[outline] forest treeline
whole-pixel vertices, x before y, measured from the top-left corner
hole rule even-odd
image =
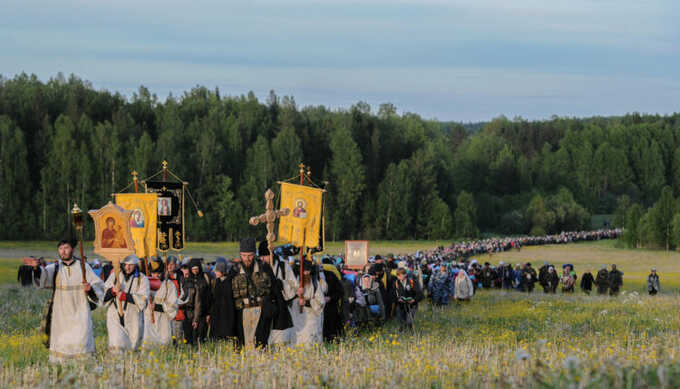
[[[3,222],[0,239],[55,239],[69,227],[68,211],[75,200],[83,209],[103,207],[113,193],[130,185],[132,169],[144,177],[160,170],[162,160],[168,160],[171,170],[188,182],[206,217],[200,219],[187,207],[187,240],[233,240],[257,230],[247,224],[248,217],[263,212],[265,188],[275,188],[276,181],[296,176],[300,161],[310,166],[316,182],[328,181],[327,214],[327,239],[338,240],[352,238],[377,239],[449,239],[479,236],[480,232],[505,234],[548,233],[589,228],[591,214],[624,213],[616,221],[622,224],[633,204],[642,218],[665,195],[675,199],[680,192],[680,115],[628,115],[618,117],[568,118],[558,117],[537,121],[499,117],[478,126],[427,120],[413,113],[398,114],[393,104],[382,104],[376,109],[361,101],[343,110],[318,106],[298,107],[293,97],[278,97],[273,91],[264,102],[253,95],[234,96],[200,86],[161,101],[144,86],[130,97],[94,87],[78,77],[59,75],[47,81],[25,74],[0,79],[0,212]]]

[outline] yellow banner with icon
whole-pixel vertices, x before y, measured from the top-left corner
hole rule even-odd
[[[139,258],[148,257],[156,256],[156,243],[157,235],[156,231],[158,206],[158,195],[155,193],[119,193],[115,195],[115,201],[117,205],[132,212],[129,223],[132,237],[135,243],[136,254]]]
[[[278,237],[279,241],[290,243],[297,247],[303,247],[313,248],[319,246],[319,242],[320,230],[322,226],[322,200],[324,190],[312,187],[287,183],[281,183],[281,200],[280,209],[288,208],[290,211],[288,216],[281,217],[279,225],[279,232]]]

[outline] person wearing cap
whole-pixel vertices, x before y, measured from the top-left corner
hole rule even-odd
[[[24,258],[22,263],[33,268],[34,273],[37,277],[39,287],[53,290],[51,318],[44,317],[42,325],[45,337],[44,341],[49,347],[49,361],[55,363],[63,362],[70,359],[86,357],[95,353],[95,345],[91,310],[92,304],[98,304],[104,296],[104,284],[94,273],[88,264],[85,264],[86,279],[84,283],[79,259],[72,256],[74,244],[70,239],[62,239],[57,246],[59,258],[56,262],[43,267],[37,258]]]
[[[150,290],[152,298],[144,311],[144,327],[143,346],[151,346],[166,345],[172,343],[173,329],[173,321],[176,316],[178,307],[178,295],[174,283],[166,277],[165,267],[162,261],[158,258],[153,258],[150,262],[151,274],[152,278],[159,280],[160,284],[157,290]]]
[[[121,262],[122,270],[118,277],[113,272],[105,283],[106,293],[103,304],[108,307],[107,314],[108,345],[110,351],[121,352],[136,350],[141,346],[144,332],[144,317],[143,313],[149,301],[150,291],[148,279],[144,274],[140,273],[137,267],[139,261],[136,255],[132,254],[128,256]]]
[[[623,278],[623,273],[616,268],[618,267],[614,264],[611,264],[611,270],[608,276],[609,292],[610,296],[614,296],[618,295],[620,288],[623,282],[622,276]]]
[[[235,322],[237,337],[241,346],[254,347],[267,347],[273,321],[276,311],[276,301],[274,289],[278,287],[275,281],[275,277],[269,264],[256,257],[255,239],[247,238],[240,241],[239,262],[232,268],[230,276],[232,280],[232,296],[236,310]]]
[[[595,284],[597,287],[597,293],[600,295],[606,295],[608,291],[609,287],[609,273],[606,265],[602,265],[602,268],[598,272],[595,279]]]
[[[651,272],[648,276],[647,281],[647,287],[649,295],[652,296],[658,294],[660,291],[660,281],[659,276],[655,267],[651,268]]]
[[[227,264],[225,258],[218,258],[214,267],[215,279],[211,280],[212,300],[210,315],[210,338],[214,340],[225,340],[236,337],[235,322],[234,323],[235,313],[235,309],[234,302],[232,298],[232,285],[231,280],[228,276]]]

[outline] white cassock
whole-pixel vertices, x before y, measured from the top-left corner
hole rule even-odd
[[[93,333],[93,324],[91,312],[88,301],[98,303],[104,298],[104,284],[91,269],[89,265],[85,263],[86,278],[96,296],[96,300],[85,294],[82,285],[82,273],[79,260],[74,260],[70,265],[66,265],[60,260],[58,264],[58,272],[55,279],[56,264],[51,264],[41,269],[39,287],[50,289],[55,287],[50,333],[50,362],[61,362],[68,359],[87,355],[95,352],[95,345]]]
[[[107,327],[109,339],[109,349],[112,351],[119,351],[136,350],[141,346],[144,329],[144,321],[143,312],[147,305],[149,296],[149,283],[147,277],[142,274],[135,276],[131,276],[126,282],[123,271],[119,274],[120,290],[126,294],[132,296],[134,303],[122,301],[116,296],[104,303],[108,306],[107,317]],[[114,286],[115,274],[112,272],[105,285],[107,291]],[[123,313],[122,324],[119,314],[118,304],[122,305],[124,309]]]
[[[144,311],[144,326],[143,345],[150,346],[166,345],[172,343],[172,323],[177,313],[178,305],[178,298],[176,289],[174,283],[169,280],[164,280],[157,291],[151,291],[153,298],[153,304],[149,303]],[[159,312],[154,310],[156,304],[160,305],[163,311]]]
[[[274,264],[274,273],[276,278],[282,281],[283,286],[282,295],[285,300],[289,300],[296,297],[296,292],[298,288],[298,282],[291,267],[287,261],[280,260],[279,263]],[[287,344],[294,341],[293,336],[294,327],[284,330],[273,330],[271,331],[268,343],[271,345],[276,344]],[[285,279],[282,277],[285,271]],[[287,308],[291,311],[291,307]]]
[[[322,286],[321,280],[318,280],[316,289],[311,281],[304,288],[303,298],[309,302],[309,306],[305,306],[301,314],[299,308],[299,298],[294,298],[292,306],[291,313],[294,326],[291,341],[297,345],[302,344],[308,344],[321,343],[323,340],[323,311],[325,303],[325,298]]]

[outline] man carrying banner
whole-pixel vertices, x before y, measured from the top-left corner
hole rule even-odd
[[[150,292],[149,283],[147,277],[139,273],[137,266],[139,261],[136,255],[131,254],[122,261],[123,271],[116,283],[116,275],[112,273],[105,284],[106,292],[104,303],[108,306],[107,317],[107,327],[109,338],[109,350],[118,352],[136,350],[140,347],[144,331],[144,322],[143,313],[148,303]],[[122,316],[119,311],[118,305],[122,305]]]
[[[49,346],[50,353],[49,358],[50,362],[62,362],[69,359],[90,355],[95,352],[95,345],[93,333],[93,324],[90,303],[98,303],[104,296],[104,284],[94,273],[88,264],[84,264],[86,282],[83,282],[82,267],[78,265],[80,260],[73,257],[73,244],[70,240],[62,239],[58,244],[59,261],[41,268],[35,258],[27,258],[23,260],[25,265],[32,266],[39,275],[39,287],[53,289],[53,296],[50,309],[51,313],[46,316],[45,328],[48,332]]]
[[[230,276],[232,280],[232,292],[236,310],[236,331],[240,345],[260,347],[266,346],[271,332],[272,322],[276,309],[275,290],[277,286],[273,272],[269,264],[256,258],[255,239],[247,238],[240,241],[240,262],[233,267]]]

